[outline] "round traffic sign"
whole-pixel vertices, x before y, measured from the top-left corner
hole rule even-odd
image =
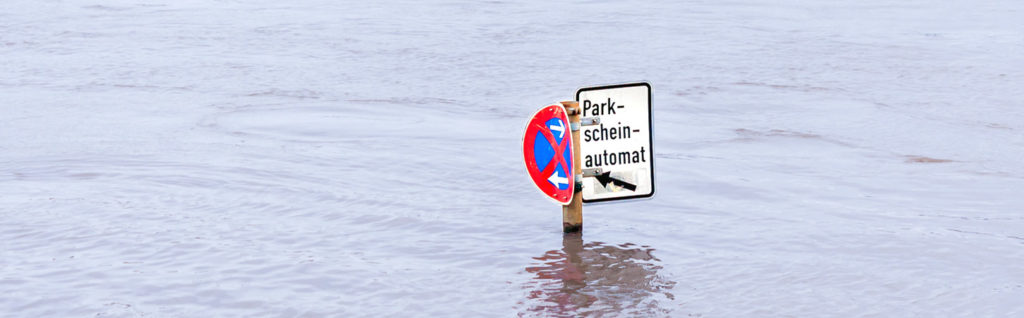
[[[572,200],[574,189],[573,144],[567,115],[562,105],[549,105],[538,110],[531,118],[527,125],[523,139],[523,149],[524,161],[529,175],[537,188],[549,198],[561,204],[567,204]]]

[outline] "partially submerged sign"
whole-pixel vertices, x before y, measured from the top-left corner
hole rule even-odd
[[[524,161],[529,175],[539,190],[551,199],[561,204],[568,204],[573,198],[575,180],[574,167],[573,146],[569,120],[562,105],[549,105],[537,111],[531,118],[527,125],[523,139],[523,147]]]
[[[581,150],[580,157],[584,176],[593,176],[584,179],[582,195],[584,203],[651,197],[654,193],[654,171],[652,141],[651,88],[648,82],[616,85],[581,88],[576,92],[576,100],[581,107],[584,125],[581,129]]]

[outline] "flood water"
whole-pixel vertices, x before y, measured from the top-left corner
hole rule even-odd
[[[11,0],[0,2],[0,317],[290,317],[521,316],[766,317],[1024,317],[1024,77],[1024,4],[1018,1],[730,1],[572,2],[371,1]],[[534,190],[522,164],[520,143],[527,117],[545,104],[572,99],[578,87],[646,80],[652,84],[657,192],[651,200],[585,206],[583,236],[562,236],[560,210]]]

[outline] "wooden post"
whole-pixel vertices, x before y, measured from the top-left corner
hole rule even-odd
[[[562,207],[563,223],[563,233],[581,232],[583,226],[581,185],[578,180],[582,180],[582,174],[580,152],[580,122],[581,110],[577,101],[563,101],[562,104],[568,116],[573,144],[573,170],[577,180],[569,180],[574,187],[573,198],[569,204]]]

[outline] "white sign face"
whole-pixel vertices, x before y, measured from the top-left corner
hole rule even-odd
[[[580,160],[582,170],[599,169],[602,172],[593,177],[584,177],[582,190],[583,202],[593,202],[651,197],[654,193],[654,182],[653,145],[651,107],[651,87],[647,82],[617,85],[582,88],[577,91],[576,99],[582,110],[581,117],[585,123],[589,118],[599,118],[600,124],[580,126]]]

